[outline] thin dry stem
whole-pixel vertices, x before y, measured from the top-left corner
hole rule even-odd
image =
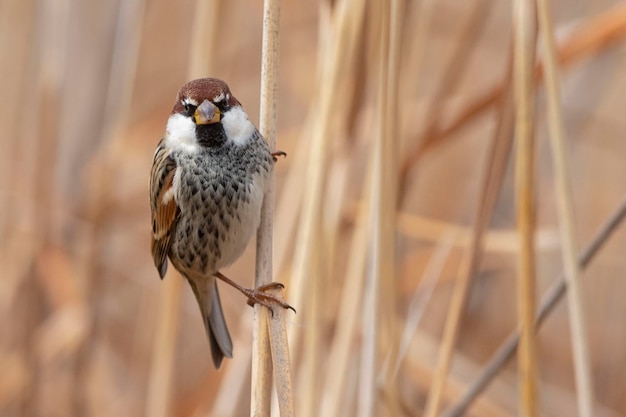
[[[533,3],[529,0],[516,0],[514,11],[515,30],[514,43],[514,79],[516,110],[516,120],[515,129],[516,135],[515,182],[517,225],[520,236],[520,250],[517,272],[518,319],[521,329],[520,349],[518,351],[518,370],[520,386],[519,410],[522,416],[529,417],[537,415],[536,386],[537,380],[536,365],[534,315],[535,311],[535,275],[534,228],[535,224],[534,211],[534,127],[533,115],[534,66],[536,31]]]
[[[445,233],[437,244],[432,255],[429,259],[415,292],[408,309],[407,318],[405,322],[399,347],[398,359],[394,371],[394,375],[398,373],[408,350],[410,344],[418,329],[419,324],[428,305],[435,291],[439,278],[452,250],[454,241],[458,238],[458,232],[450,229]]]
[[[287,262],[290,247],[293,243],[293,236],[298,217],[298,212],[302,197],[302,179],[299,173],[308,162],[307,157],[309,140],[307,135],[303,133],[301,142],[304,143],[294,153],[289,153],[289,159],[281,162],[290,163],[290,170],[276,206],[274,218],[281,219],[276,224],[276,237],[274,241],[273,260],[273,268],[278,275],[284,269]],[[238,355],[238,360],[230,365],[225,371],[224,381],[220,386],[212,412],[215,416],[226,416],[233,415],[237,410],[233,407],[228,408],[226,404],[232,404],[233,401],[244,401],[244,397],[248,397],[247,382],[247,372],[250,367],[251,355],[247,350],[245,356]],[[249,333],[249,319],[245,316],[241,316],[239,327],[241,336]],[[291,286],[287,277],[280,277],[279,281]],[[236,338],[243,339],[244,335]]]
[[[169,273],[165,279],[161,295],[161,311],[159,315],[158,326],[155,338],[155,348],[153,352],[150,381],[146,398],[145,416],[150,417],[165,417],[169,415],[173,377],[174,359],[177,338],[176,334],[179,321],[181,293],[183,279],[176,273]]]
[[[454,247],[464,249],[470,247],[474,232],[472,228],[463,226],[456,223],[443,221],[429,217],[420,216],[402,211],[398,213],[398,233],[412,239],[433,243],[437,243],[447,230],[455,230],[458,234],[458,238],[453,242]],[[515,229],[492,229],[485,231],[483,250],[495,254],[517,254],[519,247],[518,237]],[[558,248],[558,237],[555,229],[547,228],[537,230],[536,237],[537,251],[550,251]]]
[[[337,258],[341,256],[343,208],[350,193],[351,184],[350,177],[354,167],[353,153],[358,147],[354,132],[357,115],[361,107],[364,90],[359,82],[365,77],[365,69],[358,63],[364,53],[365,33],[364,2],[360,0],[342,3],[341,9],[336,8],[332,21],[328,13],[324,13],[320,19],[320,27],[335,32],[327,39],[332,39],[338,28],[338,13],[344,13],[345,18],[341,60],[337,69],[337,79],[335,87],[331,123],[331,134],[334,138],[333,158],[327,174],[329,179],[326,184],[323,199],[323,241],[320,246],[322,251],[319,255],[321,260],[316,274],[319,304],[315,320],[325,324],[337,322],[344,308],[350,306],[358,308],[360,300],[348,300],[360,292],[361,288],[346,290],[350,280],[355,278],[347,274],[354,273],[353,263],[350,259],[347,272],[336,266],[341,265]],[[352,364],[348,356],[345,362],[339,362],[337,356],[345,352],[340,347],[340,351],[331,352],[336,368],[326,366],[323,356],[319,358],[323,362],[310,365],[319,369],[334,370],[330,372],[321,372],[317,378],[327,380],[326,384],[322,385],[322,398],[312,399],[317,402],[316,407],[338,407],[333,410],[321,411],[321,414],[340,412],[339,406],[345,406],[345,398],[339,399],[347,387],[338,381],[345,381],[350,374],[348,366]],[[342,328],[346,333],[339,335],[340,330],[335,328],[335,341],[347,342],[350,347],[355,326],[348,329]],[[344,288],[338,309],[328,307],[328,303],[323,300],[335,300],[338,287],[342,283]],[[316,344],[322,346],[324,342],[323,330],[320,339]],[[354,317],[344,317],[351,323],[355,323]],[[339,369],[346,373],[338,377]],[[358,264],[361,257],[357,255],[355,260]],[[329,390],[329,383],[335,388]],[[361,284],[361,276],[356,279]],[[322,11],[330,9],[323,6]],[[328,6],[331,2],[322,4]]]
[[[306,167],[309,162],[307,157],[309,149],[311,143],[308,134],[303,133],[300,141],[301,145],[296,149],[295,154],[289,154],[290,164],[290,170],[282,187],[282,191],[275,212],[275,217],[281,221],[276,224],[277,236],[274,245],[274,252],[275,268],[278,274],[286,269],[286,265],[289,259],[288,256],[293,245],[294,236],[303,195],[303,179],[300,173],[306,170]],[[316,112],[311,109],[307,118],[307,122],[304,126],[311,126],[312,115]],[[311,129],[305,129],[302,130],[308,133]]]
[[[361,205],[358,213],[348,259],[348,265],[337,316],[337,324],[334,337],[331,342],[329,349],[328,362],[328,368],[333,372],[327,372],[325,382],[326,392],[322,400],[320,411],[320,415],[334,417],[341,415],[340,410],[345,401],[347,386],[348,369],[354,343],[355,337],[358,333],[359,318],[359,311],[368,246],[369,224],[370,209],[368,205]],[[363,195],[371,192],[372,175],[368,175],[364,185]],[[373,172],[370,168],[367,172]],[[363,197],[369,200],[369,196]]]
[[[214,70],[213,60],[216,58],[214,53],[217,39],[217,31],[219,27],[219,16],[220,0],[198,0],[195,5],[193,29],[191,38],[194,46],[189,68],[188,73],[190,79],[206,77],[211,76]],[[198,38],[202,42],[195,42]]]
[[[282,416],[294,416],[294,408],[287,339],[283,334],[285,325],[283,312],[275,311],[272,325],[268,327],[269,311],[265,308],[257,304],[254,309],[255,315],[252,356],[251,416],[268,416],[271,410],[272,362],[278,365],[274,370],[280,410]],[[265,137],[271,150],[275,148],[276,138],[276,110],[278,79],[279,30],[280,14],[280,0],[266,0],[264,4],[261,82],[260,125],[261,134]],[[255,283],[256,287],[272,282],[272,249],[274,198],[275,188],[273,174],[265,195],[261,213],[261,220],[257,236],[257,250]],[[274,310],[280,310],[281,306],[274,306]]]
[[[240,409],[233,404],[241,404],[242,401],[249,396],[248,384],[250,376],[250,368],[252,352],[251,347],[247,349],[238,349],[237,357],[237,361],[233,361],[226,369],[214,399],[211,403],[210,411],[209,415],[213,416],[228,417],[237,417]],[[251,324],[248,319],[248,324],[243,324],[239,329],[240,334],[250,333],[252,329]],[[193,415],[193,417],[203,417],[207,414],[202,407],[198,407],[198,409]],[[242,340],[244,337],[236,337],[236,340]]]
[[[104,145],[119,140],[132,114],[131,108],[133,87],[141,42],[145,4],[145,0],[134,0],[121,3],[118,18],[118,24],[115,36],[115,43],[111,65],[111,73],[106,93],[105,116],[102,136]]]
[[[563,259],[565,275],[568,279],[568,303],[577,387],[579,415],[583,417],[591,417],[593,413],[593,388],[582,291],[580,284],[580,274],[577,258],[577,243],[575,229],[573,201],[569,163],[565,140],[565,134],[560,102],[559,76],[554,37],[548,2],[544,0],[537,0],[538,14],[542,40],[545,83],[547,92],[548,120],[556,180],[556,194],[558,218],[560,226]]]
[[[353,34],[358,23],[357,18],[365,3],[361,0],[343,0],[336,4],[333,16],[333,30],[329,32],[333,36],[324,42],[325,46],[320,70],[322,83],[316,101],[318,108],[317,123],[314,124],[308,163],[303,187],[306,191],[303,196],[299,229],[296,240],[289,298],[294,304],[304,306],[304,317],[309,319],[307,331],[304,335],[307,341],[304,347],[304,359],[301,365],[308,383],[301,385],[304,390],[298,405],[298,414],[302,416],[316,415],[319,402],[317,385],[318,375],[321,370],[319,363],[319,348],[318,344],[320,331],[319,324],[319,278],[315,275],[319,268],[321,246],[325,240],[321,235],[323,230],[321,215],[323,204],[324,186],[330,160],[330,141],[332,129],[332,118],[335,111],[334,101],[344,57],[350,50],[348,47],[354,38]],[[298,350],[301,337],[294,327],[290,332],[290,341],[292,358]],[[307,301],[304,305],[305,293]]]
[[[392,366],[397,362],[399,347],[399,328],[396,311],[398,299],[396,292],[396,270],[395,266],[396,256],[396,208],[398,179],[397,164],[400,142],[400,114],[399,91],[400,51],[403,28],[405,0],[390,0],[387,26],[387,52],[383,46],[381,57],[386,68],[386,86],[381,85],[381,93],[386,94],[385,107],[385,121],[381,128],[383,142],[381,160],[384,164],[382,180],[380,214],[382,216],[379,247],[380,264],[379,275],[381,289],[380,298],[382,318],[381,322],[382,326],[379,338],[380,349],[384,354],[385,372],[382,379],[382,395],[384,399],[384,407],[382,415],[395,416],[400,415],[400,398],[396,375]]]
[[[280,417],[291,417],[295,416],[295,408],[293,394],[290,359],[285,318],[288,311],[275,304],[274,309],[274,313],[269,320],[269,332],[274,373],[274,378],[280,413]],[[273,295],[280,295],[281,291],[275,291]]]
[[[387,307],[391,304],[388,300],[392,293],[384,285],[384,280],[390,280],[394,275],[394,264],[395,190],[393,169],[394,165],[394,138],[390,137],[391,113],[391,100],[395,99],[395,95],[390,95],[390,53],[391,5],[389,0],[380,4],[380,38],[378,92],[378,107],[377,111],[380,116],[373,148],[374,172],[371,198],[372,216],[371,223],[372,240],[371,253],[372,259],[371,270],[366,281],[363,314],[363,324],[364,342],[362,347],[361,370],[359,381],[359,398],[358,415],[367,417],[381,414],[377,390],[377,380],[380,364],[379,353],[382,343],[382,315],[389,313]],[[395,363],[395,356],[390,359]],[[377,13],[371,13],[372,17]]]

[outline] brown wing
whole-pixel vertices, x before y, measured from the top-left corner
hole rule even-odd
[[[152,229],[151,250],[155,265],[161,278],[164,278],[167,268],[167,257],[170,246],[171,235],[178,213],[178,208],[172,190],[174,176],[177,168],[175,161],[171,158],[169,150],[162,139],[159,143],[156,149],[153,162],[150,179],[150,196],[152,220]]]

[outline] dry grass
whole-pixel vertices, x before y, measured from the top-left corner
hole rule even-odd
[[[288,284],[284,296],[299,312],[285,315],[290,351],[295,413],[300,416],[413,415],[478,416],[549,415],[626,416],[623,392],[626,342],[623,271],[625,236],[619,226],[625,213],[624,116],[626,3],[601,0],[569,4],[539,1],[539,37],[512,2],[402,1],[366,2],[362,0],[299,2],[281,1],[280,45],[275,133],[279,148],[290,155],[276,164],[273,267],[258,274]],[[0,255],[2,278],[0,282],[0,416],[241,416],[250,413],[253,316],[240,295],[223,287],[223,304],[235,346],[234,357],[215,372],[195,301],[174,273],[161,283],[150,259],[147,184],[152,154],[179,86],[189,78],[209,74],[226,79],[250,115],[268,133],[273,115],[259,111],[263,10],[260,1],[130,1],[72,2],[0,0]],[[227,273],[248,287],[254,284],[254,243],[242,258]],[[263,393],[263,410],[268,410],[269,383],[254,383]],[[568,286],[568,308],[559,304]],[[516,264],[520,267],[519,294],[515,282]],[[515,305],[520,299],[521,334]],[[262,238],[256,243],[267,249],[272,243]],[[536,310],[533,297],[545,294]],[[523,29],[525,43],[514,42]],[[519,361],[513,355],[521,339]],[[269,251],[258,260],[267,265]]]

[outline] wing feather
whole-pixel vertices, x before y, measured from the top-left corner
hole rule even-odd
[[[173,186],[174,177],[177,167],[176,163],[171,156],[169,150],[162,139],[159,143],[156,149],[153,162],[150,179],[150,194],[152,225],[152,229],[151,250],[154,262],[161,278],[164,278],[167,268],[167,258],[170,246],[171,236],[179,211],[174,197]]]

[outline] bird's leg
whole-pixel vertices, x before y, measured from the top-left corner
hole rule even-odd
[[[273,312],[271,302],[274,302],[286,309],[290,309],[296,312],[294,308],[281,299],[264,291],[271,289],[281,289],[285,287],[282,283],[274,282],[257,287],[259,288],[252,289],[246,288],[233,281],[218,271],[213,275],[216,277],[240,291],[248,298],[248,305],[253,306],[258,303],[268,308]]]
[[[276,162],[277,162],[279,156],[285,157],[287,156],[286,152],[282,151],[279,150],[279,151],[272,152],[271,155],[275,163]]]

